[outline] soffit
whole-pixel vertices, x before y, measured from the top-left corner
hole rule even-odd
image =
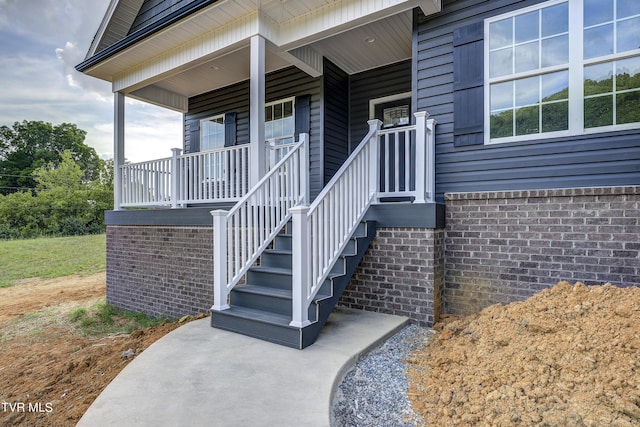
[[[341,33],[310,45],[350,75],[410,58],[412,51],[412,17],[409,11]],[[243,47],[229,54],[217,57],[192,68],[156,82],[155,86],[189,97],[249,79],[250,73],[250,55],[248,47]],[[291,65],[275,53],[275,47],[271,46],[266,55],[266,71],[271,72]]]
[[[278,47],[267,40],[266,71],[270,72],[291,65],[282,53],[303,46],[309,46],[350,74],[356,73],[410,58],[412,53],[412,8],[426,3],[432,12],[440,9],[440,0],[385,0],[380,3],[361,0],[221,0],[206,7],[127,48],[86,69],[85,73],[114,83],[114,89],[130,93],[144,87],[157,88],[186,98],[248,79],[250,68],[249,39],[252,34],[261,34],[269,40],[277,40],[283,43]],[[304,21],[314,25],[322,24],[324,18],[317,16],[319,8],[331,19],[331,12],[338,3],[342,8],[339,12],[361,17],[337,26],[328,25],[325,29],[297,39],[292,22],[304,31]],[[375,12],[352,11],[344,6],[358,4]],[[392,4],[387,10],[382,6]],[[212,48],[214,40],[218,45]]]

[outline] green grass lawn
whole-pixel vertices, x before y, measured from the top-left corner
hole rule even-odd
[[[18,280],[35,277],[50,278],[60,277],[75,274],[87,275],[106,271],[106,235],[95,235],[52,238],[40,238],[36,239],[0,241],[0,288],[14,285]]]

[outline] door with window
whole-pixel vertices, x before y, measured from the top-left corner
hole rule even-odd
[[[382,123],[379,144],[380,171],[379,178],[379,191],[385,193],[398,193],[415,190],[415,143],[410,132],[403,132],[402,127],[411,125],[411,93],[406,93],[399,94],[370,100],[370,119],[379,119]],[[406,200],[406,196],[381,198],[381,201],[399,201]]]

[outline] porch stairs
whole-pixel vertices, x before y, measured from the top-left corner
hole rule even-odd
[[[435,185],[433,164],[434,152],[434,121],[424,112],[416,112],[416,125],[382,130],[380,120],[369,120],[369,132],[309,206],[309,139],[307,134],[300,134],[300,141],[229,211],[213,211],[214,235],[214,304],[212,308],[211,326],[301,349],[313,344],[376,233],[376,223],[364,220],[371,205],[387,198],[409,198],[415,203],[433,202]],[[428,174],[425,164],[431,165]]]
[[[261,255],[258,265],[250,268],[245,277],[245,283],[236,285],[229,295],[229,308],[223,311],[213,311],[211,322],[213,327],[238,333],[298,349],[302,349],[314,343],[326,321],[375,235],[376,229],[376,221],[364,221],[359,224],[341,255],[308,308],[310,324],[302,327],[291,326],[292,314],[292,291],[293,287],[292,272],[292,235],[285,231],[277,235],[270,249],[266,249]],[[291,222],[284,228],[291,229]]]

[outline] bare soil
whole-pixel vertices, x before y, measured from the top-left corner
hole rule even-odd
[[[408,359],[409,397],[413,408],[427,426],[604,426],[640,426],[640,288],[573,285],[563,282],[522,302],[489,307],[479,314],[460,319],[450,318],[437,325],[438,333]],[[137,331],[129,335],[110,336],[98,339],[83,336],[69,326],[68,316],[73,310],[104,298],[105,278],[104,273],[85,277],[75,276],[49,280],[29,280],[17,286],[0,290],[0,425],[73,426],[108,383],[134,358],[123,354],[130,351],[137,355],[162,336],[179,326],[177,322]]]
[[[157,327],[139,330],[127,335],[109,336],[97,339],[84,336],[68,326],[68,315],[76,308],[105,298],[105,273],[85,277],[73,276],[49,280],[31,279],[13,287],[0,289],[0,426],[26,425],[31,426],[74,426],[97,396],[109,383],[133,358],[158,339],[179,326],[178,322],[163,324]],[[133,356],[122,355],[128,350],[132,350]]]
[[[593,286],[560,282],[554,287],[541,292],[522,302],[488,307],[479,314],[459,319],[449,319],[436,326],[438,331],[423,348],[413,353],[409,361],[409,399],[415,412],[419,414],[427,426],[640,426],[640,287],[618,288],[611,285]]]

